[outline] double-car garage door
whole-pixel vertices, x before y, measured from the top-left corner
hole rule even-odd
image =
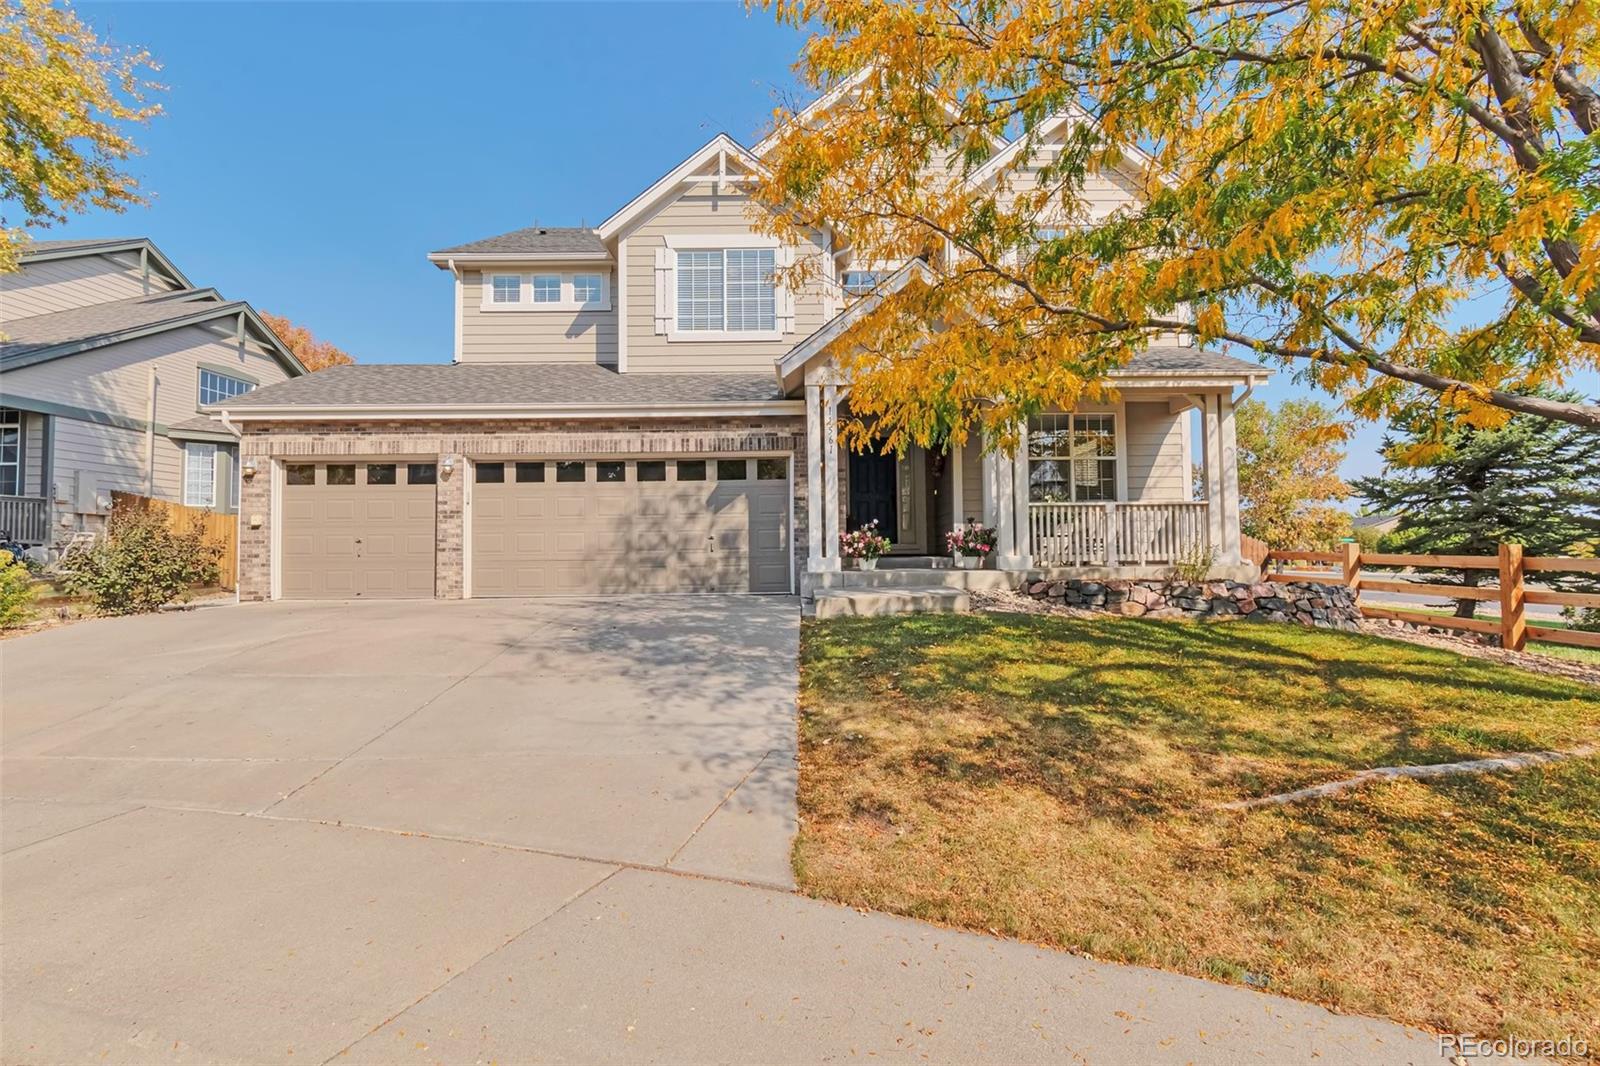
[[[468,478],[466,579],[472,596],[519,596],[619,592],[789,592],[791,585],[789,461],[781,457],[722,458],[476,461],[454,476]],[[285,464],[281,567],[285,598],[329,599],[394,597],[423,598],[434,595],[436,496],[440,472],[434,463],[376,460]]]

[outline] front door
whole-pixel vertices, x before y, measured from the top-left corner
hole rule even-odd
[[[878,532],[894,541],[898,539],[897,480],[898,463],[894,455],[860,454],[851,452],[849,463],[848,529],[855,530],[876,519]]]

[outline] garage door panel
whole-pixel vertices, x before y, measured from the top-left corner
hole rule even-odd
[[[318,463],[313,484],[284,486],[281,571],[283,595],[288,598],[329,599],[364,597],[432,597],[434,589],[434,530],[437,491],[434,485],[376,484],[327,485],[326,465]]]
[[[677,466],[669,459],[667,482],[639,482],[637,461],[625,461],[624,481],[596,482],[597,466],[586,464],[587,482],[500,482],[478,486],[473,502],[473,594],[478,596],[626,592],[788,591],[790,584],[787,525],[789,492],[787,480],[675,481]],[[707,475],[716,473],[716,463],[707,462]]]

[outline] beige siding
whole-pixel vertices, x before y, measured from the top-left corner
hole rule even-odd
[[[140,296],[150,292],[169,291],[172,286],[163,278],[153,273],[147,290],[135,256],[131,261],[110,256],[83,256],[25,264],[18,273],[0,274],[0,322]]]
[[[274,359],[248,344],[243,346],[197,324],[6,372],[5,390],[19,397],[114,414],[142,422],[148,418],[152,366],[156,372],[156,423],[170,425],[196,416],[198,409],[198,379],[200,363],[266,384],[284,380],[288,375]]]
[[[982,484],[982,451],[980,443],[975,439],[969,439],[963,447],[961,459],[962,465],[962,488],[963,506],[962,521],[971,520],[983,521],[984,507]]]
[[[1124,436],[1126,452],[1128,497],[1130,501],[1153,500],[1186,500],[1190,498],[1190,465],[1183,447],[1183,421],[1188,414],[1170,414],[1166,402],[1152,403],[1130,402],[1126,404],[1126,428]]]
[[[794,296],[795,314],[794,332],[777,341],[673,341],[655,332],[655,257],[668,235],[744,235],[754,232],[746,216],[748,197],[709,192],[703,185],[691,188],[627,235],[626,276],[628,317],[627,371],[634,372],[772,372],[775,360],[825,322],[825,302],[820,289],[811,288]],[[820,248],[812,246],[798,254],[819,254]]]
[[[146,460],[147,438],[145,432],[62,417],[56,417],[54,454],[56,498],[61,510],[74,511],[79,477],[93,483],[94,489],[101,494],[114,490],[143,494],[147,493]],[[155,442],[155,495],[166,499],[181,500],[182,444],[157,435]]]
[[[1135,178],[1119,169],[1088,174],[1085,178],[1080,196],[1088,217],[1077,221],[1098,222],[1118,209],[1141,198]],[[1007,172],[999,196],[1000,205],[1008,210],[1017,194],[1037,188],[1038,168],[1054,158],[1054,154],[1047,149],[1036,154],[1028,166]]]
[[[614,291],[611,311],[483,311],[484,271],[463,271],[460,306],[456,311],[461,317],[461,362],[588,363],[615,365],[617,358],[617,330]],[[613,291],[616,284],[609,267],[602,271],[576,271],[606,273]],[[528,273],[524,268],[502,271]]]

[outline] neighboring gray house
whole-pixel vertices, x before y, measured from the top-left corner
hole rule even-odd
[[[77,530],[97,528],[109,509],[112,489],[228,512],[237,509],[236,436],[208,415],[218,403],[307,372],[246,302],[225,300],[212,288],[196,288],[148,238],[36,241],[23,253],[19,271],[0,274],[0,528],[27,545],[56,545]]]

